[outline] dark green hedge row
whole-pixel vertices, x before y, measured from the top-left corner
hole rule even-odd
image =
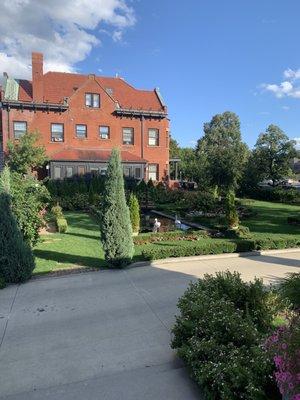
[[[206,231],[190,231],[192,230],[185,231],[176,230],[172,231],[156,233],[150,233],[140,234],[134,238],[134,244],[137,245],[166,241],[175,241],[187,239],[188,240],[197,240],[202,237],[203,238],[208,236]]]
[[[163,246],[163,242],[161,246],[150,246],[142,251],[143,257],[147,260],[163,259],[171,257],[182,257],[215,254],[248,252],[258,250],[280,249],[300,247],[300,240],[296,238],[275,238],[277,239],[261,238],[263,239],[235,240],[227,240],[217,239],[195,242],[188,245],[182,245],[178,244],[173,246]]]
[[[148,260],[162,259],[172,257],[181,257],[214,254],[231,253],[235,252],[237,248],[236,244],[230,241],[224,241],[216,239],[216,242],[210,242],[206,243],[202,241],[200,242],[196,242],[190,245],[186,246],[180,244],[172,246],[164,247],[165,246],[150,247],[142,251],[142,254],[145,259]]]

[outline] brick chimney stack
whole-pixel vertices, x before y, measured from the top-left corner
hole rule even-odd
[[[32,83],[33,97],[33,101],[37,103],[42,103],[43,101],[44,95],[43,74],[43,54],[41,53],[33,52],[32,55]]]

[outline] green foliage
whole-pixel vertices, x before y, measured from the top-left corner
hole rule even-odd
[[[156,246],[149,246],[142,250],[142,254],[144,259],[149,260],[155,260],[167,258],[172,257],[182,257],[202,255],[213,254],[232,253],[237,250],[237,244],[232,242],[217,239],[214,241],[201,241],[189,242],[187,246],[182,240],[180,243],[180,245],[175,243],[166,243],[166,245]]]
[[[71,196],[63,196],[65,197],[56,196],[52,197],[52,201],[54,205],[58,202],[59,202],[62,208],[66,211],[83,210],[88,210],[90,205],[89,200],[89,195],[87,194],[81,193],[77,193]],[[97,202],[96,199],[96,194],[93,198],[95,203],[93,204],[99,204],[101,197],[97,195]]]
[[[292,159],[296,154],[294,147],[295,142],[289,139],[287,135],[276,125],[270,125],[265,132],[260,135],[256,143],[254,152],[253,153],[255,169],[254,170],[261,178],[272,180],[274,186],[281,180],[291,175],[290,163]]]
[[[191,284],[178,303],[180,314],[176,319],[176,323],[173,329],[174,338],[171,346],[177,350],[179,355],[186,363],[193,377],[200,386],[209,400],[247,400],[268,399],[265,389],[269,382],[268,377],[271,371],[271,362],[261,346],[266,332],[270,329],[274,310],[268,307],[268,294],[264,288],[262,281],[256,280],[250,283],[244,283],[238,273],[216,273],[216,276],[206,275],[196,283]]]
[[[233,190],[229,190],[226,196],[225,206],[226,214],[226,220],[228,228],[231,229],[238,227],[239,223],[239,219],[238,214],[235,203],[235,194]]]
[[[172,241],[187,240],[195,241],[201,238],[209,237],[206,231],[193,231],[189,230],[185,231],[177,230],[173,230],[175,231],[170,231],[154,233],[148,233],[140,234],[134,238],[134,244],[138,245],[152,243],[168,241]]]
[[[253,199],[261,200],[266,201],[278,202],[288,204],[300,204],[300,192],[295,188],[281,188],[283,187],[267,188],[267,189],[259,187],[254,187],[251,189],[242,191],[240,194],[249,196]]]
[[[61,217],[63,216],[62,207],[57,203],[56,205],[51,208],[51,213],[56,217]]]
[[[17,173],[11,173],[8,167],[5,167],[0,177],[0,192],[1,189],[10,194],[11,198],[12,211],[16,218],[19,227],[23,235],[23,238],[33,247],[38,241],[40,228],[44,225],[44,222],[42,213],[50,199],[47,189],[37,180],[30,176],[24,177]]]
[[[231,236],[231,240],[225,239],[201,239],[200,235],[196,241],[192,240],[178,240],[177,242],[171,238],[168,242],[161,242],[156,245],[154,240],[152,244],[145,246],[142,251],[143,258],[147,260],[155,260],[173,257],[182,257],[215,254],[249,252],[255,250],[282,249],[289,248],[295,248],[300,246],[300,238],[292,237],[287,237],[271,238],[267,237],[255,238],[241,238],[238,236]]]
[[[56,223],[57,227],[59,233],[66,233],[68,228],[68,224],[66,219],[62,216],[58,216],[56,219]]]
[[[130,216],[132,228],[132,230],[134,233],[138,233],[140,229],[140,208],[138,200],[136,196],[132,193],[131,193],[129,198],[129,202],[128,207],[129,205]]]
[[[12,211],[16,218],[17,222],[25,240],[32,246],[36,244],[39,238],[39,231],[44,225],[43,212],[50,199],[49,194],[45,186],[35,179],[29,176],[25,178],[17,173],[11,173],[11,191]]]
[[[223,112],[225,113],[215,115],[210,122],[204,124],[204,136],[198,141],[197,150],[197,154],[201,159],[201,163],[205,165],[206,176],[206,180],[211,187],[217,186],[225,190],[236,188],[242,176],[248,153],[247,146],[241,141],[240,122],[238,116],[231,112]]]
[[[35,266],[34,259],[30,247],[23,239],[23,238],[11,209],[11,202],[9,194],[3,190],[0,194],[0,216],[1,214],[0,223],[0,273],[1,279],[8,283],[15,283],[22,282],[30,278],[32,272]]]
[[[27,174],[40,167],[44,166],[48,159],[45,152],[45,148],[43,146],[37,145],[40,136],[38,132],[34,132],[32,133],[26,132],[19,140],[15,141],[9,141],[7,145],[8,149],[8,158],[7,162],[11,170],[17,172],[21,174]]]
[[[292,273],[286,278],[281,283],[279,287],[279,291],[282,298],[286,299],[290,302],[294,309],[299,310],[300,312],[300,274],[299,272],[297,273]]]
[[[102,214],[100,227],[101,231],[101,238],[106,260],[110,267],[123,267],[131,261],[134,251],[134,247],[132,237],[132,229],[130,219],[130,215],[125,196],[123,173],[121,165],[120,154],[117,149],[113,149],[108,165],[102,202],[101,207]]]

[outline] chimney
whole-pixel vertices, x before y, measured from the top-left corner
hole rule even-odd
[[[33,101],[37,103],[42,103],[43,101],[44,96],[43,75],[43,54],[41,53],[33,52],[32,55],[32,85],[33,97]]]

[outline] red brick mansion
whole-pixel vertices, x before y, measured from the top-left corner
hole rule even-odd
[[[0,100],[0,135],[4,152],[7,150],[7,141],[19,139],[26,131],[32,132],[37,130],[40,134],[40,141],[45,147],[50,160],[48,168],[51,178],[58,179],[89,173],[105,174],[106,167],[112,148],[118,147],[121,152],[124,176],[139,179],[163,180],[169,174],[169,123],[166,106],[158,90],[149,91],[136,89],[120,78],[102,77],[69,73],[51,72],[43,73],[43,55],[39,53],[32,53],[32,80],[15,79],[4,73],[4,84],[1,91]]]

